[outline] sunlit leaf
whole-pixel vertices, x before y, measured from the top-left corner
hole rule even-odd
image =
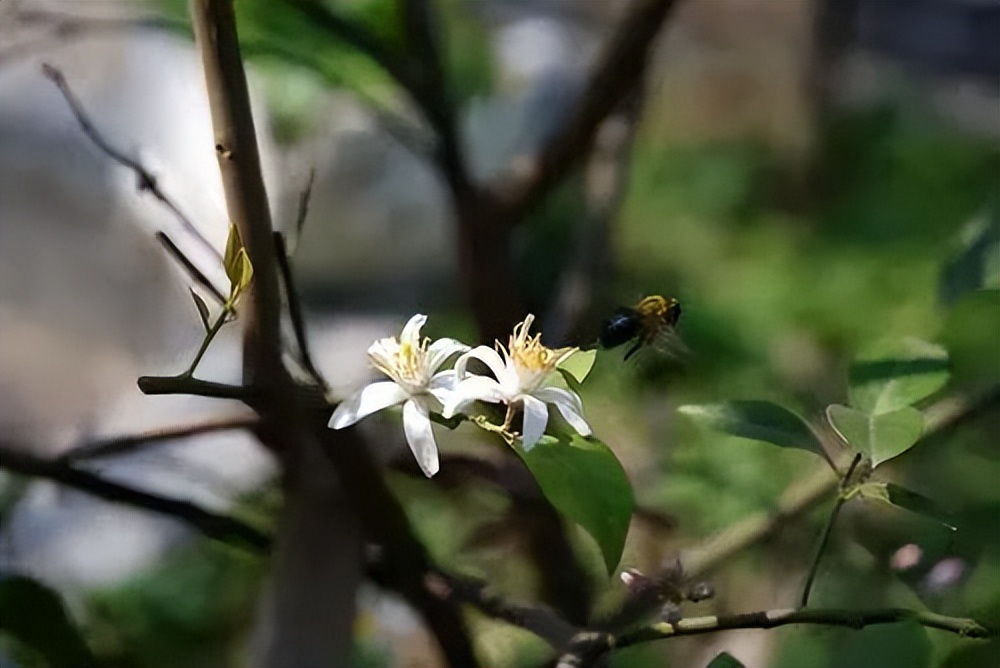
[[[596,358],[597,350],[579,350],[557,366],[559,370],[568,373],[578,383],[583,383],[586,378],[592,369]]]
[[[850,445],[870,457],[873,467],[904,453],[917,442],[923,431],[923,415],[917,410],[908,406],[886,413],[872,415],[859,410],[840,405],[830,405],[826,411],[828,420],[833,429]]]
[[[561,434],[557,436],[546,435],[527,452],[518,442],[513,446],[534,477],[545,496],[559,512],[578,524],[597,542],[609,573],[613,571],[621,558],[634,504],[632,488],[624,470],[612,451],[603,443],[593,438],[585,438],[578,435]]]
[[[690,405],[680,406],[679,412],[714,430],[740,437],[767,442],[782,447],[803,449],[825,457],[825,452],[815,434],[803,418],[779,405],[770,402],[769,401],[729,401],[716,404]]]
[[[253,275],[253,266],[244,248],[239,250],[237,257],[237,266],[239,279],[235,286],[236,291],[241,293],[247,289],[252,281]]]
[[[230,224],[223,260],[226,273],[232,286],[238,285],[243,270],[238,266],[239,251],[243,249],[242,243],[238,229],[235,224]]]
[[[210,320],[210,315],[208,307],[204,300],[191,288],[190,292],[205,330],[208,331],[211,329]]]
[[[898,341],[881,343],[863,352],[851,366],[849,378],[850,406],[874,415],[891,412],[917,403],[937,392],[947,383],[949,376],[949,361],[947,351],[940,346],[911,338]]]
[[[723,652],[718,655],[708,664],[706,668],[745,668],[744,664],[727,652]]]
[[[69,617],[59,594],[34,579],[21,576],[0,576],[0,629],[39,654],[54,668],[82,668],[95,665],[94,659],[73,622]]]

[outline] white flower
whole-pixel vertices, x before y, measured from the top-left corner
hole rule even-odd
[[[529,450],[543,436],[548,420],[547,404],[554,404],[567,423],[583,436],[591,435],[591,430],[583,415],[582,401],[576,393],[564,388],[552,386],[551,382],[561,377],[555,368],[578,350],[575,348],[550,349],[540,343],[540,334],[532,337],[527,333],[535,317],[529,314],[524,321],[516,325],[507,350],[498,342],[495,350],[482,345],[464,354],[456,361],[455,370],[459,382],[445,403],[443,415],[448,419],[474,401],[508,404],[508,414],[503,428],[507,430],[512,414],[512,408],[519,405],[523,408],[522,446]],[[488,366],[496,378],[466,374],[466,366],[470,358],[477,358]]]
[[[440,410],[457,381],[454,369],[435,373],[452,354],[468,351],[469,347],[455,340],[446,338],[431,342],[426,338],[420,339],[420,330],[427,320],[426,315],[418,314],[412,317],[404,327],[398,341],[395,337],[379,339],[368,348],[368,355],[374,367],[388,376],[392,380],[371,383],[340,404],[333,413],[328,426],[334,429],[344,428],[377,411],[403,403],[403,423],[406,440],[421,469],[428,478],[439,470],[439,460],[429,415],[431,410]]]

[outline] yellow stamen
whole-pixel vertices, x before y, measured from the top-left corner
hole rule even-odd
[[[528,331],[534,319],[533,315],[529,314],[522,323],[515,326],[513,333],[509,340],[509,350],[510,356],[517,366],[526,370],[535,371],[550,371],[554,369],[559,362],[560,362],[579,349],[574,347],[551,349],[540,343],[541,334],[530,336]],[[502,347],[498,343],[497,347],[498,351],[502,351]]]

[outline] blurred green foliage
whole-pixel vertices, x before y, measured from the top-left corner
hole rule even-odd
[[[182,666],[193,668],[244,665],[245,642],[266,564],[260,558],[208,541],[201,541],[170,554],[158,567],[121,585],[93,593],[88,602],[92,642],[106,666],[164,668]]]

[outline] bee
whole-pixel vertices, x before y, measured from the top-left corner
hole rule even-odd
[[[599,346],[605,349],[612,349],[633,341],[635,342],[623,357],[626,361],[643,346],[653,343],[664,334],[672,334],[681,314],[681,307],[678,300],[657,295],[652,295],[644,298],[633,307],[618,307],[613,314],[603,322],[598,340]]]

